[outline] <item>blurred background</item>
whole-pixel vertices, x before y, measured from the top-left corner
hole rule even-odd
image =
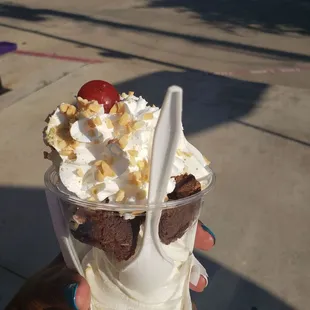
[[[309,231],[310,211],[309,207],[310,161],[310,0],[210,0],[125,0],[59,1],[20,0],[0,3],[0,40],[17,44],[17,50],[0,56],[0,75],[2,82],[0,101],[0,200],[0,309],[4,308],[23,282],[55,257],[59,251],[53,232],[44,194],[43,175],[50,162],[43,161],[42,131],[46,115],[62,102],[71,100],[82,84],[91,79],[102,79],[113,83],[119,91],[132,91],[144,97],[152,104],[160,105],[167,87],[174,83],[184,88],[184,109],[183,122],[188,139],[208,157],[217,176],[216,188],[207,196],[201,218],[217,235],[217,244],[209,253],[196,253],[207,269],[210,277],[208,288],[202,294],[192,294],[199,310],[308,310],[310,302],[310,236]]]

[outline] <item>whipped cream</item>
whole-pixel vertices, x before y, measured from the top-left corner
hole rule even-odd
[[[134,96],[131,91],[128,95],[124,93],[120,96],[121,100],[113,106],[109,113],[105,113],[103,105],[99,105],[96,101],[88,101],[79,97],[75,105],[62,103],[50,117],[45,134],[46,142],[57,151],[61,159],[59,167],[59,176],[65,187],[82,199],[86,199],[90,201],[103,201],[108,198],[110,202],[115,202],[133,204],[143,204],[147,202],[149,181],[149,167],[153,136],[160,112],[158,107],[148,105],[147,101],[141,97]],[[195,175],[196,179],[202,178],[209,173],[204,167],[208,163],[198,150],[188,142],[183,134],[180,138],[178,147],[173,165],[172,174],[167,187],[167,194],[173,191],[175,187],[175,180],[173,176],[189,173]]]

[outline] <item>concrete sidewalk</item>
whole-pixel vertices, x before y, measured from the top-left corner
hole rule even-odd
[[[226,31],[201,19],[194,18],[190,12],[181,12],[172,7],[168,8],[146,6],[146,1],[94,1],[93,7],[79,0],[75,6],[56,0],[49,4],[34,0],[0,4],[0,33],[3,40],[17,42],[21,50],[97,59],[103,63],[90,65],[82,61],[63,61],[50,57],[42,58],[12,54],[0,58],[1,76],[6,87],[12,90],[0,97],[0,144],[0,191],[3,201],[1,205],[0,236],[0,310],[7,303],[24,280],[52,259],[59,251],[53,232],[44,196],[43,175],[49,163],[43,159],[42,129],[46,115],[62,102],[71,100],[84,82],[93,79],[103,79],[115,84],[119,92],[132,90],[142,95],[152,104],[160,104],[167,87],[173,83],[184,87],[184,127],[189,140],[209,158],[217,175],[216,188],[206,199],[202,220],[216,232],[217,242],[215,249],[200,257],[210,274],[210,286],[201,295],[193,294],[199,310],[272,310],[308,310],[310,282],[308,271],[310,267],[309,232],[310,136],[309,71],[255,75],[248,74],[219,77],[209,72],[224,71],[244,72],[267,67],[279,68],[307,65],[310,51],[309,40],[307,36],[257,32],[241,26],[234,32]]]
[[[20,50],[55,53],[62,55],[107,60],[142,60],[155,64],[169,64],[173,67],[197,69],[209,72],[233,72],[234,76],[242,79],[271,84],[299,87],[309,87],[310,40],[306,35],[310,29],[307,14],[309,7],[300,0],[298,4],[292,2],[289,15],[280,16],[281,7],[277,3],[273,6],[266,0],[261,0],[261,6],[257,11],[257,17],[251,10],[251,4],[255,10],[256,4],[243,0],[234,6],[217,0],[208,8],[208,2],[190,1],[140,0],[122,0],[112,1],[93,0],[92,5],[78,0],[73,4],[58,0],[48,3],[37,0],[16,0],[0,5],[0,32],[2,40],[13,40],[17,43]],[[258,74],[265,69],[273,69],[263,74]],[[292,70],[277,71],[281,68]],[[259,12],[264,8],[265,12]],[[249,20],[253,16],[253,21]]]

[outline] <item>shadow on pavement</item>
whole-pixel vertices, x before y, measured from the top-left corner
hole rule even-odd
[[[0,228],[0,248],[2,249],[0,259],[0,266],[9,271],[14,270],[14,274],[22,278],[26,278],[39,269],[48,263],[55,257],[59,251],[55,239],[45,198],[45,194],[43,189],[34,188],[10,187],[0,187],[0,193],[2,201],[0,208],[1,215]],[[197,252],[197,256],[207,269],[209,274],[209,287],[201,294],[193,293],[193,298],[197,305],[199,310],[272,310],[291,310],[293,308],[283,302],[278,298],[269,293],[269,292],[223,266],[211,260]]]
[[[120,84],[116,85],[119,92],[126,92],[130,90],[134,91],[138,95],[142,94],[150,104],[161,105],[164,95],[168,87],[174,84],[181,86],[184,92],[183,123],[186,134],[196,133],[233,120],[249,113],[256,107],[261,96],[268,87],[266,84],[254,83],[208,74],[201,71],[181,71],[180,72],[162,71],[139,77]]]
[[[1,250],[0,259],[0,265],[20,276],[22,278],[26,278],[30,276],[39,269],[46,265],[59,252],[57,241],[54,235],[51,220],[49,215],[45,197],[45,193],[43,189],[12,187],[0,187],[0,193],[2,200],[0,207],[1,216],[0,223],[0,246]]]
[[[141,76],[131,80],[116,85],[117,89],[121,92],[135,91],[137,95],[143,94],[143,97],[151,104],[160,105],[167,89],[172,83],[181,86],[184,92],[183,120],[184,130],[187,135],[196,133],[229,122],[237,123],[250,129],[255,130],[309,147],[310,145],[307,141],[300,140],[290,136],[255,125],[246,122],[241,118],[253,112],[259,106],[259,102],[261,97],[268,88],[268,84],[250,82],[227,77],[223,77],[196,70],[187,70],[183,71],[163,71]]]
[[[247,55],[255,55],[266,58],[310,62],[310,56],[304,54],[289,52],[239,43],[194,35],[174,32],[164,30],[156,29],[149,27],[110,21],[85,15],[56,10],[46,9],[37,9],[25,6],[6,3],[0,5],[0,16],[13,19],[29,21],[37,23],[43,22],[51,17],[56,17],[82,22],[113,29],[135,32],[147,35],[157,35],[167,37],[173,39],[182,39],[193,43],[210,47],[218,50],[222,50],[236,52]],[[41,30],[35,30],[23,28],[16,25],[12,26],[1,22],[0,26],[28,32],[76,44],[80,47],[102,48],[106,51],[102,54],[107,57],[126,58],[131,57],[143,59],[143,57],[136,56],[126,53],[78,41],[42,32]],[[203,1],[193,1],[194,4],[189,0],[187,1],[190,6],[198,3],[211,3]],[[178,1],[170,1],[168,7],[174,4],[178,7]],[[238,12],[238,5],[234,6],[235,2],[231,3]],[[309,24],[308,12],[306,22]],[[250,1],[251,4],[255,2]],[[244,25],[246,28],[246,21]]]
[[[198,259],[206,268],[209,276],[209,284],[203,293],[196,293],[192,292],[192,298],[195,302],[199,310],[292,310],[294,309],[264,289],[243,277],[219,264],[200,252],[196,252],[195,254]]]
[[[148,0],[148,7],[155,7],[176,8],[182,11],[188,11],[196,13],[197,17],[210,25],[220,28],[227,31],[234,31],[235,28],[239,27],[266,32],[280,34],[291,33],[295,33],[303,35],[309,35],[310,31],[310,23],[309,19],[310,9],[310,0],[256,0],[252,1],[244,0],[231,1],[223,0],[212,1],[194,0]]]
[[[149,102],[160,102],[167,86],[171,85],[171,83],[178,84],[185,89],[185,101],[195,104],[202,102],[201,110],[185,108],[185,114],[197,116],[184,121],[187,133],[191,133],[225,121],[234,119],[245,114],[251,110],[253,105],[253,97],[256,101],[262,92],[267,86],[266,84],[249,82],[230,78],[222,77],[198,70],[192,69],[188,67],[152,58],[145,57],[122,51],[113,50],[105,47],[58,36],[44,32],[6,24],[0,22],[0,26],[25,32],[35,34],[65,42],[75,44],[80,47],[89,47],[98,50],[99,54],[105,57],[109,57],[125,59],[140,60],[155,64],[167,66],[171,68],[185,70],[182,74],[161,73],[161,75],[156,74],[150,79],[145,77],[124,84],[124,91],[130,89],[137,90],[138,93],[143,93]],[[240,121],[237,122],[241,125],[286,139],[309,147],[309,143],[257,126]],[[208,90],[207,96],[197,100],[197,96],[195,94],[195,101],[190,100],[189,94],[203,93]],[[190,83],[191,75],[202,78],[196,84]],[[298,54],[296,60],[300,57],[304,60],[310,60],[310,56],[302,55]],[[212,80],[206,81],[210,76],[217,78],[220,82],[214,83]],[[193,90],[192,86],[198,84],[201,88],[197,91]],[[202,129],[197,121],[201,121],[202,118],[205,124]],[[279,52],[286,54],[288,58],[292,58],[291,53]],[[220,104],[213,105],[215,97]],[[155,82],[157,89],[153,91]],[[180,77],[186,75],[186,79]],[[204,116],[200,111],[206,113]],[[219,89],[219,84],[222,84]],[[207,113],[212,112],[212,115]]]

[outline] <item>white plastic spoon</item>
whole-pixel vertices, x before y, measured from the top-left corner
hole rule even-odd
[[[165,198],[168,181],[171,176],[172,168],[180,136],[182,132],[182,99],[183,93],[182,88],[175,86],[170,86],[167,91],[162,107],[159,119],[154,133],[150,172],[150,178],[148,198],[149,212],[147,210],[143,240],[139,251],[131,262],[120,272],[119,279],[127,288],[141,292],[149,293],[156,289],[163,286],[171,274],[174,267],[170,258],[166,256],[162,248],[159,236],[158,228],[161,215],[161,206]]]

